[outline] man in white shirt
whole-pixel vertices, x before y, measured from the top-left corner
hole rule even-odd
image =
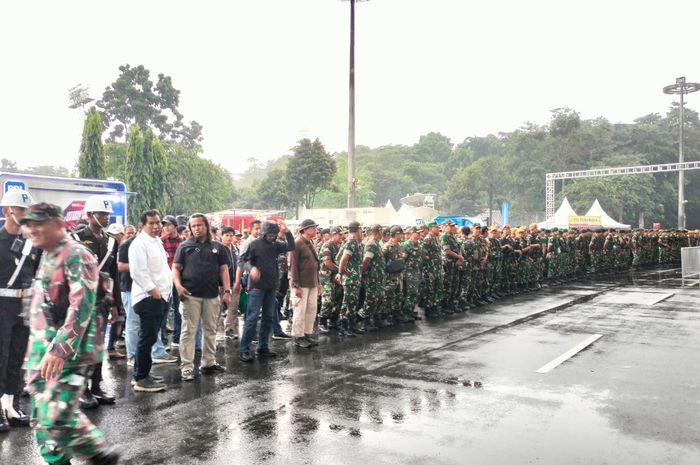
[[[156,340],[173,286],[171,273],[167,260],[167,256],[160,237],[162,226],[159,212],[155,210],[146,210],[141,216],[142,230],[132,243],[128,251],[130,272],[133,281],[132,288],[132,302],[134,310],[140,319],[139,337],[134,366],[134,390],[140,392],[158,392],[166,389],[162,378],[150,374],[152,364],[151,349]]]

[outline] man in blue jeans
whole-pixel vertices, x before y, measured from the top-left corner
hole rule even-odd
[[[129,265],[129,249],[136,237],[136,234],[120,245],[118,252],[118,269],[120,276],[120,285],[122,302],[126,313],[125,335],[127,354],[127,364],[132,367],[135,361],[140,324],[140,318],[135,312],[132,303],[131,288],[132,290],[132,280]],[[159,336],[152,348],[151,354],[153,363],[172,363],[177,362],[177,358],[168,354],[159,334]]]
[[[239,266],[249,273],[247,289],[248,293],[248,298],[243,335],[240,340],[240,359],[244,362],[253,362],[253,356],[249,347],[255,335],[258,319],[262,311],[262,319],[259,332],[257,353],[258,357],[273,357],[277,354],[268,348],[269,337],[277,309],[276,291],[279,280],[278,269],[278,255],[294,250],[294,238],[284,222],[265,221],[262,226],[260,237],[250,242],[239,258]]]
[[[150,375],[150,371],[152,366],[151,349],[157,338],[173,286],[170,269],[168,265],[166,252],[160,239],[161,226],[160,213],[156,210],[146,210],[141,216],[142,231],[136,237],[130,247],[128,252],[132,285],[132,302],[135,313],[139,316],[140,322],[139,333],[133,379],[134,390],[138,392],[157,392],[165,389],[162,378]]]

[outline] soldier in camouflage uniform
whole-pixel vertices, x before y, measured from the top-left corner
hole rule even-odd
[[[390,326],[386,317],[383,313],[384,290],[386,275],[385,259],[381,242],[383,230],[382,225],[376,224],[369,228],[367,237],[364,243],[364,250],[361,271],[362,279],[365,291],[365,298],[363,306],[364,319],[364,329],[368,331],[375,331],[380,327]]]
[[[439,227],[435,222],[428,223],[429,231],[423,241],[424,250],[427,257],[423,278],[425,282],[425,294],[426,316],[431,317],[441,316],[440,306],[443,298],[443,283],[442,250],[439,241]]]
[[[465,258],[459,270],[459,307],[465,311],[471,309],[472,289],[473,268],[478,260],[477,246],[471,235],[471,228],[464,225],[461,229],[461,243],[460,241],[461,255]]]
[[[456,227],[452,220],[448,220],[443,223],[443,232],[440,236],[440,245],[442,249],[442,253],[444,274],[444,293],[442,302],[443,308],[443,312],[447,314],[452,314],[460,310],[458,306],[459,298],[459,270],[465,259],[461,256],[461,248],[454,234]]]
[[[404,257],[403,250],[400,244],[403,238],[403,231],[401,227],[397,226],[393,226],[390,230],[389,239],[383,246],[383,254],[386,265],[386,273],[384,287],[384,298],[382,314],[382,318],[394,323],[405,323],[414,321],[414,319],[403,313],[403,296],[401,287],[403,280],[403,267],[400,271],[392,270],[390,264],[398,268],[398,263],[404,264]]]
[[[493,299],[500,297],[500,293],[498,291],[501,286],[502,282],[501,270],[503,253],[502,245],[500,239],[500,230],[496,227],[492,227],[489,233],[488,244],[489,242],[489,254],[487,264],[487,272],[488,286],[487,295]]]
[[[421,265],[427,258],[420,240],[420,229],[417,227],[407,229],[408,239],[402,243],[403,252],[405,263],[405,267],[403,275],[403,284],[404,294],[403,309],[405,314],[412,317],[415,321],[421,319],[415,309],[419,298],[421,286]]]
[[[359,296],[361,283],[361,277],[360,268],[363,256],[362,237],[362,230],[358,222],[351,222],[348,227],[348,237],[336,258],[339,264],[339,271],[336,277],[336,281],[343,286],[343,297],[340,314],[338,331],[341,336],[355,337],[359,333],[355,327],[358,315]]]
[[[30,319],[30,340],[25,366],[32,405],[31,411],[32,425],[42,458],[52,464],[69,464],[72,457],[88,458],[92,464],[116,464],[120,458],[117,453],[106,448],[104,436],[79,409],[79,398],[86,384],[86,373],[89,366],[102,360],[103,337],[96,327],[96,293],[98,281],[98,263],[87,247],[68,239],[64,228],[61,208],[43,202],[32,206],[21,222],[26,225],[34,245],[44,250],[35,282]]]
[[[329,332],[330,327],[334,327],[338,317],[338,312],[342,299],[342,286],[336,280],[338,265],[336,258],[340,250],[341,242],[344,231],[342,227],[335,227],[331,232],[330,238],[321,245],[319,252],[320,261],[319,282],[322,289],[320,310],[319,331],[325,333]]]

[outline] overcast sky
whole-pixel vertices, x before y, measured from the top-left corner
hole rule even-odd
[[[83,122],[81,111],[68,109],[68,89],[79,83],[89,85],[95,99],[117,78],[120,64],[145,65],[155,81],[159,72],[170,76],[181,93],[180,109],[187,120],[198,120],[204,127],[204,155],[237,174],[246,169],[250,156],[266,161],[286,153],[301,137],[319,138],[331,152],[347,149],[347,81],[349,37],[349,3],[336,0],[177,1],[173,0],[71,1],[25,1],[3,2],[0,8],[0,42],[2,46],[2,74],[0,122],[3,134],[0,155],[22,165],[57,164],[72,168],[77,157]],[[370,146],[415,143],[422,134],[437,130],[459,144],[465,137],[514,130],[525,122],[547,123],[551,109],[570,106],[586,118],[603,116],[614,122],[627,122],[651,112],[665,112],[674,98],[663,94],[661,89],[683,74],[691,81],[700,81],[695,20],[700,12],[700,2],[519,0],[481,1],[453,0],[374,0],[356,4],[356,67],[357,143]],[[688,96],[689,107],[700,108],[700,94]]]

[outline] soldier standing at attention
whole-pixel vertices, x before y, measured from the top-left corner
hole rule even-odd
[[[38,262],[37,251],[29,240],[22,237],[21,233],[20,222],[26,211],[33,202],[32,197],[25,190],[11,190],[4,194],[0,204],[6,223],[0,230],[0,432],[8,432],[12,426],[29,426],[29,418],[22,410],[19,404],[19,397],[23,388],[23,379],[22,366],[29,336],[29,329],[26,323],[28,313],[28,304],[32,291],[32,282]]]
[[[387,270],[384,288],[384,302],[382,315],[394,324],[401,323],[414,322],[413,318],[403,314],[402,309],[403,297],[401,289],[403,280],[404,258],[403,250],[400,244],[403,238],[403,231],[401,227],[397,226],[393,226],[390,230],[389,241],[384,244],[383,248],[383,252]]]
[[[79,409],[79,399],[85,386],[88,367],[102,360],[103,352],[97,332],[96,292],[98,281],[98,264],[93,254],[83,245],[73,241],[66,235],[61,208],[45,202],[32,206],[20,222],[27,227],[33,244],[44,251],[34,285],[30,321],[30,339],[25,365],[27,372],[27,383],[32,403],[32,425],[42,458],[49,463],[63,465],[69,464],[72,457],[88,458],[92,465],[112,465],[118,462],[119,454],[106,448],[104,436]]]
[[[320,285],[322,289],[319,326],[319,331],[323,333],[328,333],[330,329],[329,326],[334,324],[334,320],[337,320],[340,301],[342,298],[342,286],[336,282],[336,277],[338,270],[338,265],[336,261],[336,257],[340,250],[340,246],[344,229],[339,226],[332,229],[332,236],[322,244],[319,253],[319,257],[321,262],[319,274]]]
[[[415,320],[421,319],[415,309],[418,302],[421,287],[421,264],[427,259],[420,241],[420,230],[417,226],[413,228],[407,229],[408,239],[402,243],[402,246],[405,259],[405,267],[403,275],[404,294],[403,310],[406,315],[411,317]]]
[[[386,277],[385,259],[382,247],[380,243],[382,236],[382,227],[378,223],[369,228],[368,235],[364,245],[364,250],[361,268],[361,273],[362,279],[365,289],[365,297],[363,305],[364,321],[364,329],[367,331],[375,331],[381,327],[390,326],[386,315],[382,313],[383,307],[384,289]]]
[[[458,300],[459,269],[464,261],[460,248],[454,233],[455,225],[450,219],[443,223],[443,232],[440,236],[440,243],[442,250],[444,277],[443,311],[448,314],[454,314],[457,308]]]
[[[424,274],[425,286],[425,291],[426,317],[436,317],[443,316],[440,307],[443,296],[443,287],[444,273],[442,263],[442,250],[439,241],[439,226],[434,221],[428,224],[429,231],[424,240],[424,248],[427,255],[427,263],[425,268],[426,274]]]
[[[354,337],[357,335],[351,328],[351,321],[353,327],[358,311],[358,305],[361,280],[360,267],[363,255],[361,242],[362,238],[362,230],[358,222],[354,221],[349,224],[348,230],[349,235],[340,252],[339,270],[336,276],[336,281],[343,286],[343,297],[339,322],[339,335],[343,336]]]

